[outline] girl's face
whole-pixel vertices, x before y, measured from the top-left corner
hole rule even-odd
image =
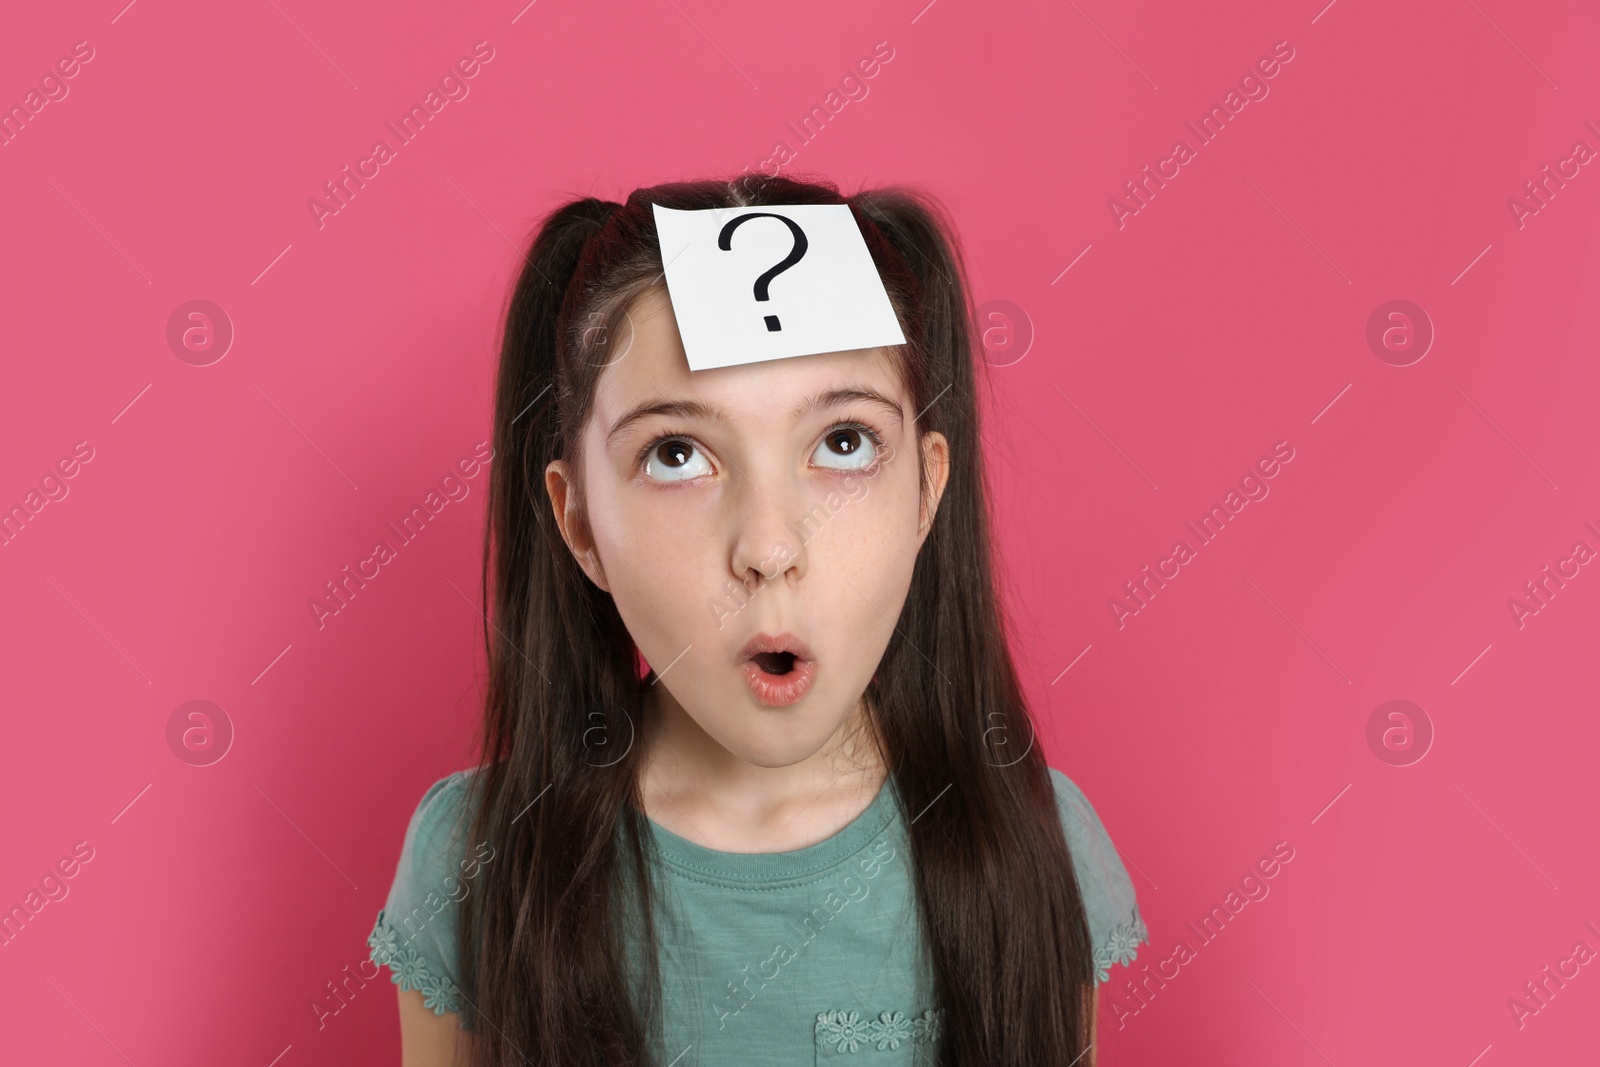
[[[935,431],[918,440],[909,399],[884,351],[876,349],[803,356],[690,373],[666,292],[651,288],[629,309],[634,336],[624,355],[602,371],[582,442],[581,472],[558,459],[546,471],[547,486],[566,542],[593,582],[612,595],[622,619],[667,693],[707,737],[736,758],[763,768],[790,767],[818,753],[851,719],[892,634],[948,473],[948,443]],[[918,447],[928,468],[930,497],[919,499]]]

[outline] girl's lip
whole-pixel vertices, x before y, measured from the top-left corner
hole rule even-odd
[[[764,633],[756,634],[740,648],[737,654],[737,662],[741,664],[749,662],[753,656],[762,653],[789,652],[795,656],[797,664],[802,661],[814,665],[815,657],[808,645],[795,635],[788,631],[774,636]]]
[[[815,661],[797,656],[790,671],[782,676],[768,674],[752,659],[745,659],[741,666],[745,681],[758,702],[768,707],[785,707],[799,702],[811,688],[815,677]],[[795,651],[787,647],[769,651]]]

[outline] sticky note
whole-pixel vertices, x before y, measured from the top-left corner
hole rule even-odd
[[[670,300],[691,371],[806,355],[904,344],[905,339],[880,276],[848,204],[807,204],[682,210],[653,205]]]

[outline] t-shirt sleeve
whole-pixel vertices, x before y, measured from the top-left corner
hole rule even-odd
[[[1050,768],[1057,804],[1087,915],[1097,981],[1108,982],[1111,963],[1127,965],[1134,961],[1139,943],[1148,943],[1148,932],[1138,910],[1135,889],[1116,848],[1095,811],[1081,790],[1063,772]]]
[[[465,845],[466,827],[462,818],[468,772],[459,772],[436,782],[425,791],[407,827],[397,869],[385,905],[380,911],[368,940],[372,962],[389,968],[392,981],[403,990],[421,990],[427,1008],[438,1014],[462,1011],[461,984],[457,960],[457,928],[466,895],[484,857],[476,853],[469,857]]]

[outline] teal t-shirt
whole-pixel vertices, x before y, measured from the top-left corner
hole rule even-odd
[[[847,826],[822,842],[791,852],[753,854],[717,852],[649,823],[658,850],[654,873],[666,1043],[661,1060],[682,1067],[736,1064],[740,1067],[774,1067],[860,1056],[863,1067],[932,1062],[917,1056],[920,1044],[936,1039],[943,1019],[939,1006],[921,999],[919,930],[907,864],[910,854],[906,828],[889,780],[871,804]],[[456,966],[456,921],[462,903],[494,863],[494,850],[485,843],[467,848],[464,804],[470,769],[439,780],[425,792],[408,826],[395,878],[368,942],[374,962],[390,967],[392,982],[422,992],[426,1005],[437,1014],[461,1011],[464,987]],[[1106,982],[1112,963],[1129,964],[1147,936],[1130,879],[1095,811],[1073,781],[1051,768],[1057,806],[1085,904],[1097,978]]]

